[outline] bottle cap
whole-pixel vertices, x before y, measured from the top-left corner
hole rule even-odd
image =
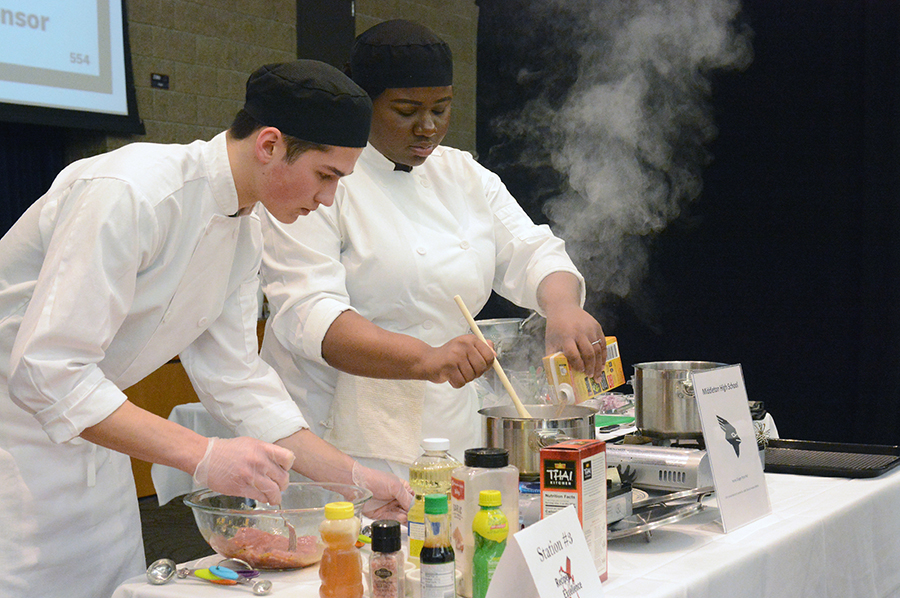
[[[448,513],[448,504],[447,495],[443,494],[430,494],[424,496],[424,510],[426,514],[436,515]]]
[[[501,492],[497,490],[482,490],[479,494],[479,506],[496,507],[501,506],[502,500]]]
[[[506,449],[498,448],[476,448],[472,449],[467,449],[464,454],[465,465],[470,467],[493,468],[499,468],[506,467],[509,463],[509,454]]]
[[[325,518],[331,520],[349,519],[355,516],[354,507],[352,503],[344,501],[335,502],[327,503],[324,508]]]
[[[443,438],[427,438],[422,440],[421,445],[422,448],[427,451],[437,451],[442,450],[447,451],[450,447],[449,439]]]
[[[371,547],[374,552],[382,552],[387,553],[399,551],[401,548],[401,530],[399,522],[392,520],[377,520],[371,526],[372,542]]]

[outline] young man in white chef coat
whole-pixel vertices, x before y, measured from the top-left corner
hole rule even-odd
[[[476,390],[469,383],[492,365],[491,348],[473,337],[453,298],[459,294],[472,312],[478,313],[494,290],[518,305],[538,311],[547,318],[546,349],[565,352],[572,366],[591,375],[600,374],[605,360],[605,343],[591,344],[604,336],[600,324],[582,308],[585,290],[581,275],[548,227],[534,225],[497,176],[479,165],[469,153],[439,145],[449,127],[452,99],[452,59],[448,45],[424,26],[397,19],[378,24],[357,37],[351,56],[351,77],[368,92],[374,103],[372,131],[353,175],[341,180],[334,204],[293,225],[262,214],[265,242],[262,277],[273,315],[268,321],[262,356],[277,369],[313,429],[351,454],[374,459],[365,463],[405,476],[423,438],[444,437],[450,440],[452,454],[462,462],[464,449],[483,445]]]
[[[278,504],[291,467],[312,479],[361,484],[374,492],[373,515],[401,518],[411,502],[408,487],[398,479],[360,466],[351,458],[313,435],[275,372],[256,354],[257,279],[262,243],[255,205],[259,203],[285,224],[332,202],[338,179],[352,171],[368,135],[371,104],[365,93],[336,69],[313,60],[263,66],[248,79],[245,106],[232,127],[210,141],[181,146],[138,143],[70,165],[0,241],[0,560],[3,564],[3,597],[104,598],[124,579],[142,572],[145,566],[135,489],[128,455],[193,473],[196,481],[220,492]],[[131,404],[122,391],[159,367],[178,354],[202,402],[215,417],[234,428],[240,438],[208,439]]]

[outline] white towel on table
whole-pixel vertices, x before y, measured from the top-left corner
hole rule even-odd
[[[330,427],[326,429],[323,438],[351,456],[391,460],[408,465],[412,463],[420,453],[420,440],[422,424],[422,413],[426,382],[418,380],[386,380],[369,378],[338,372],[336,385],[329,422]]]

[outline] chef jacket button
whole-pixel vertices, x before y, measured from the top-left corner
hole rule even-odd
[[[204,326],[208,323],[208,319],[205,317],[201,317],[198,321],[198,327],[202,327]]]
[[[429,330],[434,326],[433,322],[429,320],[425,320],[422,325],[425,330]]]
[[[422,186],[427,188],[430,187],[430,183],[428,179],[424,177],[421,177],[420,180]]]
[[[470,245],[468,241],[463,241],[460,243],[460,247],[465,250],[469,248],[470,246]]]
[[[425,248],[420,246],[416,249],[417,253],[421,255],[425,255],[426,254],[426,250]]]

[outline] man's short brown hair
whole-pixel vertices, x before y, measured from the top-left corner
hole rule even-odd
[[[285,160],[289,163],[293,163],[299,156],[308,151],[318,151],[325,152],[329,150],[332,146],[310,142],[282,133],[286,150]],[[255,132],[265,127],[246,111],[242,109],[237,113],[229,130],[231,134],[235,139],[239,140],[247,138]]]

